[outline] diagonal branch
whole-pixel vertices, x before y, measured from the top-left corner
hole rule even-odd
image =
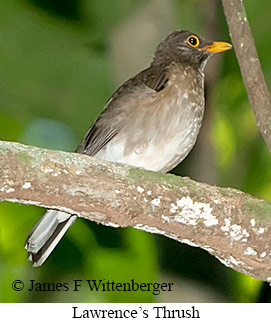
[[[247,90],[248,96],[256,118],[257,125],[270,151],[271,151],[271,97],[264,78],[254,41],[247,18],[244,6],[242,0],[222,0],[222,1],[232,40],[240,67],[244,82]]]
[[[55,151],[8,142],[0,142],[0,200],[4,200],[53,208],[75,214],[96,222],[115,227],[120,226],[124,227],[131,226],[148,232],[157,233],[191,245],[203,248],[218,258],[226,265],[236,270],[262,280],[271,281],[271,204],[234,189],[217,187],[195,182],[190,179],[133,168],[129,166],[102,161],[80,154]]]

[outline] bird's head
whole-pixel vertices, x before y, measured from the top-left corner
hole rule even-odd
[[[187,63],[203,70],[208,60],[213,54],[225,51],[231,49],[232,45],[228,43],[219,41],[217,42],[213,42],[207,41],[195,34],[191,32],[184,30],[176,31],[170,34],[158,45],[152,64],[157,64],[167,61],[172,61],[184,63]]]

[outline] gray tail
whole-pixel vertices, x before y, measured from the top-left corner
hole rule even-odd
[[[41,266],[49,256],[63,236],[68,229],[73,223],[76,220],[77,216],[73,215],[63,212],[52,210],[47,210],[43,216],[39,220],[31,230],[27,236],[25,244],[25,248],[28,252],[29,256],[28,260],[32,261],[34,267]]]

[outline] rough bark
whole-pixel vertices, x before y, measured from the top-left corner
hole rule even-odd
[[[266,84],[252,34],[250,28],[242,0],[222,0],[223,5],[231,36],[234,47],[243,78],[247,91],[250,103],[253,109],[256,119],[257,125],[270,151],[271,151],[271,98],[270,93]]]
[[[82,155],[27,146],[21,144],[8,142],[0,142],[0,200],[36,205],[65,211],[113,227],[123,227],[132,226],[138,229],[153,233],[158,233],[190,245],[200,247],[217,257],[222,263],[238,271],[252,276],[258,279],[271,281],[271,204],[266,201],[257,199],[240,191],[230,188],[221,188],[196,182],[188,178],[183,178],[168,174],[157,173],[135,168],[129,166],[102,161]]]

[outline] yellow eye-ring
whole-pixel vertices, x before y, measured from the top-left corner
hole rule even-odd
[[[194,35],[192,35],[188,37],[187,40],[186,40],[189,45],[195,48],[196,47],[198,46],[200,42],[198,37]]]

